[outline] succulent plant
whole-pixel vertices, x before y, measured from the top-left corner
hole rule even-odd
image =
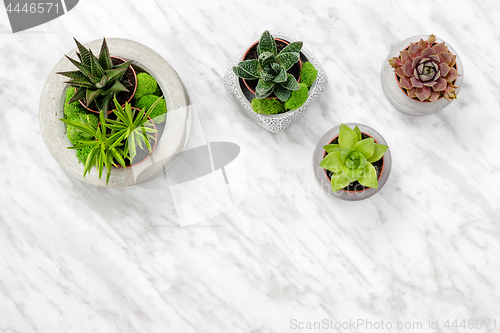
[[[396,74],[399,78],[399,86],[405,89],[410,98],[417,98],[421,101],[428,101],[435,102],[442,97],[449,101],[457,98],[456,91],[457,87],[452,84],[460,75],[454,66],[456,62],[456,55],[451,54],[444,42],[440,43],[436,43],[436,35],[430,35],[427,41],[422,40],[411,44],[409,48],[400,52],[400,55],[389,60],[390,65],[394,68]]]
[[[300,53],[303,43],[299,41],[288,44],[287,46],[278,53],[274,37],[266,30],[262,35],[258,44],[257,49],[258,59],[251,59],[240,62],[238,65],[233,67],[233,71],[239,78],[250,80],[255,79],[259,79],[255,93],[257,99],[263,99],[269,97],[273,92],[283,103],[290,97],[291,91],[299,89],[299,84],[293,75],[286,72],[300,59]]]
[[[325,145],[324,148],[328,154],[321,162],[319,166],[332,172],[331,181],[332,191],[335,192],[347,186],[351,183],[357,180],[362,186],[369,187],[378,188],[377,172],[375,168],[372,164],[382,158],[388,148],[387,146],[381,144],[375,143],[373,138],[368,138],[362,139],[362,135],[357,125],[353,130],[344,124],[342,124],[339,131],[338,144],[333,144]]]
[[[75,39],[79,51],[77,55],[81,62],[79,62],[67,56],[66,57],[79,69],[76,71],[58,72],[56,73],[71,78],[71,80],[66,82],[77,89],[75,93],[69,102],[70,104],[75,101],[85,99],[87,108],[94,102],[100,112],[107,113],[109,106],[114,94],[119,92],[126,91],[131,85],[127,82],[122,82],[123,77],[131,62],[125,62],[118,65],[113,65],[105,38],[103,41],[100,52],[97,58],[90,49],[87,49]]]

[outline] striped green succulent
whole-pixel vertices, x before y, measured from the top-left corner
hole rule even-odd
[[[60,72],[56,73],[71,78],[71,80],[66,82],[77,89],[69,103],[79,100],[85,99],[87,108],[94,102],[100,112],[104,112],[107,116],[107,111],[115,93],[126,91],[131,85],[127,82],[122,82],[123,77],[131,62],[125,62],[115,66],[112,62],[107,44],[104,38],[98,58],[93,54],[91,50],[86,48],[75,39],[79,52],[76,52],[80,62],[66,56],[79,70],[74,71]]]
[[[303,43],[299,41],[291,43],[278,53],[274,37],[266,30],[261,37],[257,49],[258,59],[251,59],[240,62],[238,65],[233,67],[233,71],[239,78],[250,80],[255,79],[259,79],[255,93],[257,99],[263,99],[268,97],[273,93],[283,102],[287,101],[290,96],[292,91],[299,89],[299,84],[293,75],[286,72],[300,59],[300,53]]]

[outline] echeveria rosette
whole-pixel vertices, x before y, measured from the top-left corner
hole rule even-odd
[[[293,75],[286,72],[300,59],[300,53],[303,43],[299,41],[291,43],[278,53],[274,37],[266,30],[261,37],[257,49],[258,59],[251,59],[240,62],[238,65],[233,67],[233,71],[239,78],[250,80],[255,79],[259,79],[255,93],[257,99],[263,99],[268,97],[273,93],[283,102],[287,101],[290,96],[292,91],[299,89],[299,84]]]
[[[457,98],[456,91],[457,87],[452,84],[460,75],[454,66],[456,62],[456,55],[451,54],[444,42],[440,43],[436,43],[436,35],[430,35],[427,41],[420,39],[420,42],[412,43],[408,49],[401,51],[399,57],[395,57],[389,60],[390,65],[394,68],[396,75],[400,78],[399,83],[400,88],[405,88],[410,98],[417,98],[421,101],[427,101],[436,102],[441,96],[449,101]]]
[[[331,179],[332,191],[335,192],[347,186],[351,183],[357,181],[365,187],[369,187],[378,188],[377,172],[375,168],[372,164],[382,158],[388,148],[387,146],[376,143],[373,138],[362,139],[362,135],[357,125],[354,130],[342,123],[339,131],[338,144],[330,144],[323,147],[328,154],[321,162],[319,166],[332,172]]]

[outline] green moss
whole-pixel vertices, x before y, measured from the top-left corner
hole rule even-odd
[[[159,85],[160,84],[157,84],[157,88],[153,94],[154,95],[159,96],[163,96],[162,90],[161,89]]]
[[[76,149],[76,155],[81,164],[85,164],[86,160],[92,149],[91,147],[87,147],[87,148]]]
[[[154,78],[150,75],[147,73],[143,72],[138,74],[137,75],[137,86],[136,91],[134,97],[136,101],[147,95],[153,95],[157,89],[158,85]]]
[[[293,91],[292,92],[289,99],[285,102],[284,106],[286,110],[293,110],[297,109],[304,104],[308,97],[308,89],[306,84],[301,82],[299,85],[301,87],[297,90]]]
[[[277,114],[285,112],[284,106],[282,102],[277,99],[260,99],[254,98],[251,103],[252,107],[253,110],[258,113],[263,114]]]
[[[160,124],[166,120],[166,116],[167,110],[166,102],[163,98],[156,106],[153,110],[150,116],[155,124]],[[147,111],[151,106],[159,97],[154,95],[148,95],[144,96],[138,100],[135,106],[142,110]]]
[[[79,101],[76,101],[70,104],[68,104],[68,103],[73,96],[75,92],[75,90],[73,87],[69,87],[66,92],[66,95],[64,107],[64,112],[65,118],[69,118],[74,117],[80,115],[85,115],[90,113],[92,112],[87,111],[80,103]]]
[[[94,137],[90,135],[77,129],[72,126],[67,125],[67,135],[70,142],[74,145],[78,144],[80,140],[89,140],[93,138]],[[89,113],[88,118],[91,124],[97,125],[99,122],[98,116],[94,114],[90,114]],[[86,120],[87,120],[87,115],[79,115],[68,118],[68,119],[77,122],[82,123],[82,118]]]
[[[314,66],[309,62],[305,62],[302,67],[301,70],[301,83],[304,83],[307,87],[308,90],[316,79],[318,74],[318,72]]]

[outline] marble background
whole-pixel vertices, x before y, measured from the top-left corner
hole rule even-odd
[[[338,323],[360,320],[389,323],[422,322],[422,329],[367,330],[365,326],[337,330],[322,328],[314,331],[365,332],[500,332],[500,220],[498,188],[500,184],[498,133],[500,126],[499,68],[500,40],[499,1],[323,1],[153,1],[83,0],[67,14],[47,24],[12,35],[5,11],[0,9],[0,332],[277,332],[313,331],[296,329],[293,324],[329,320]],[[180,228],[169,191],[142,188],[104,189],[85,185],[67,175],[47,151],[41,138],[38,120],[38,103],[44,80],[56,62],[74,46],[72,36],[83,42],[104,37],[135,39],[160,53],[177,71],[198,111],[207,140],[238,143],[245,160],[250,192],[244,202],[225,213],[195,226]],[[240,111],[223,89],[222,78],[232,60],[266,29],[280,30],[303,42],[324,66],[331,82],[318,102],[297,123],[278,135],[265,131]],[[394,109],[383,95],[379,78],[382,62],[393,45],[409,36],[434,33],[459,51],[465,70],[465,81],[458,100],[438,114],[425,117],[408,116]],[[393,154],[393,169],[387,184],[376,196],[361,202],[341,202],[323,192],[315,180],[311,165],[313,148],[324,133],[341,122],[360,122],[373,127],[385,137]],[[446,320],[497,320],[486,329],[444,328]],[[429,329],[428,321],[439,321],[439,329]]]

